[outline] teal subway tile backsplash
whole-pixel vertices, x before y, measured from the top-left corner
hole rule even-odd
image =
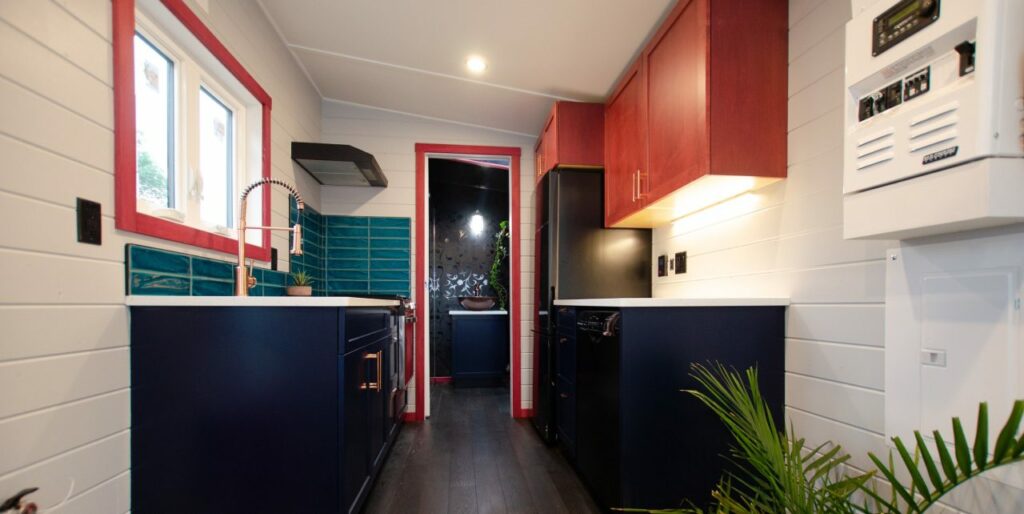
[[[155,273],[137,272],[128,273],[128,294],[139,295],[157,295],[190,296],[190,278],[181,276]]]
[[[212,259],[133,244],[127,244],[126,249],[126,294],[135,295],[218,296],[229,296],[234,294],[234,262]],[[248,293],[253,296],[284,296],[284,287],[288,281],[286,272],[255,268],[253,273],[259,284]]]
[[[326,295],[377,294],[399,294],[408,296],[410,292],[411,220],[407,218],[384,217],[323,216],[324,233],[323,266],[323,278],[326,283]],[[384,275],[376,274],[374,270],[388,270]]]
[[[174,252],[170,252],[157,249],[133,245],[129,245],[129,251],[127,257],[132,264],[133,269],[184,275],[190,274],[190,258],[186,255]]]

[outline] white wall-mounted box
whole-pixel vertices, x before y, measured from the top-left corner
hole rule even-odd
[[[929,439],[933,430],[940,430],[946,442],[951,441],[951,418],[960,417],[967,432],[973,435],[980,401],[988,402],[990,415],[989,440],[993,441],[1010,411],[1013,401],[1024,396],[1024,333],[1021,329],[1021,298],[1024,293],[1024,231],[1017,227],[1000,227],[972,232],[970,236],[946,235],[906,242],[887,253],[885,322],[885,436],[913,440],[913,431],[919,430]],[[1004,472],[991,476],[1002,482],[1024,487],[1024,469],[1014,468],[1013,472]]]
[[[1023,221],[1024,216],[1009,203],[1001,203],[1013,194],[1024,195],[1018,175],[1024,175],[1024,35],[1018,25],[1024,17],[1024,2],[1017,0],[883,0],[863,7],[846,26],[846,72],[844,98],[844,152],[845,238],[906,238]],[[951,180],[927,180],[950,173],[960,173]],[[978,194],[984,187],[995,194]],[[965,182],[980,182],[964,189]],[[996,158],[998,163],[984,164]]]

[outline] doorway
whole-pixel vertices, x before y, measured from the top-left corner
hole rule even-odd
[[[502,351],[507,367],[496,385],[508,384],[510,411],[514,417],[524,417],[528,414],[521,406],[521,370],[520,347],[521,329],[519,190],[519,148],[416,144],[416,311],[422,326],[417,327],[415,345],[415,410],[408,416],[413,420],[423,420],[431,414],[430,388],[433,382],[446,382],[459,375],[466,383],[465,358],[458,364],[455,332],[468,330],[455,325],[471,321],[476,328],[488,317],[500,324],[501,335],[507,342]],[[484,315],[461,316],[467,310],[459,303],[459,296],[494,296],[499,304],[502,296],[491,283],[495,278],[491,271],[497,234],[505,221],[507,262],[498,266],[498,280],[507,291],[503,309],[497,304]]]

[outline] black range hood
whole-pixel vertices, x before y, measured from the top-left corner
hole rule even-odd
[[[362,186],[387,187],[388,182],[379,165],[372,154],[349,145],[297,142],[292,142],[292,159],[323,185],[340,186]]]

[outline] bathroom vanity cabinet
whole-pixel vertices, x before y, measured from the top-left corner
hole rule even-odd
[[[394,357],[397,342],[392,307],[361,307],[135,306],[131,308],[131,425],[132,509],[137,512],[358,512],[398,430],[400,419],[390,400],[399,385],[390,383],[388,368]]]

